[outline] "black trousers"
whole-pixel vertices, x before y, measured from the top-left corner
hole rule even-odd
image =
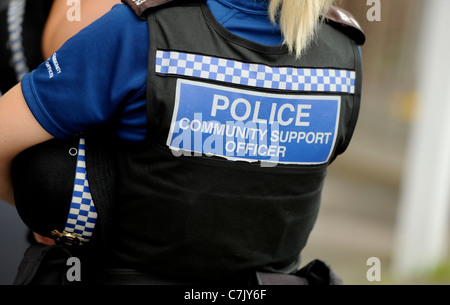
[[[67,264],[68,259],[74,256],[78,256],[81,253],[74,253],[69,249],[63,246],[47,246],[40,244],[33,244],[26,252],[13,285],[215,285],[213,284],[222,285],[256,286],[265,285],[342,285],[343,281],[328,265],[319,260],[314,260],[294,274],[281,274],[275,273],[257,272],[239,281],[209,282],[180,280],[167,278],[135,270],[123,268],[99,267],[95,262],[86,264],[83,262],[84,267],[81,272],[82,276],[79,282],[71,280],[67,275],[70,267]]]

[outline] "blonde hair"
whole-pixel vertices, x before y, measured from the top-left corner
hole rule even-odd
[[[284,44],[288,46],[289,51],[299,57],[300,57],[314,38],[322,16],[327,14],[331,6],[334,4],[335,0],[271,0],[268,8],[270,20],[274,23],[278,23],[284,38]]]

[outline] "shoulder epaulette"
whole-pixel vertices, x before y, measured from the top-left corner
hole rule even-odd
[[[344,33],[350,37],[359,45],[363,45],[366,40],[365,34],[361,27],[357,21],[352,14],[345,10],[334,6],[332,6],[327,16],[326,17],[326,21],[331,25],[337,28]]]
[[[121,2],[129,6],[135,13],[140,19],[146,19],[147,14],[150,9],[171,4],[168,3],[174,2],[172,3],[178,2],[178,5],[182,5],[186,6],[191,5],[197,5],[201,3],[205,3],[207,0],[177,0],[179,1],[171,0],[121,0]]]
[[[145,15],[144,13],[147,9],[163,5],[170,2],[174,0],[121,0],[121,2],[129,6],[135,13],[139,18],[144,19],[145,19]]]

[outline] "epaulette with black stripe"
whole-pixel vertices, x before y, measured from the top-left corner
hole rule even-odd
[[[121,2],[129,6],[135,13],[140,19],[146,19],[146,15],[148,11],[152,8],[169,4],[169,3],[175,1],[173,0],[121,0]],[[204,2],[207,0],[182,0],[184,1],[179,1],[179,2],[184,4],[185,5],[191,3],[195,3]]]
[[[360,25],[357,21],[352,14],[345,10],[344,9],[333,6],[330,10],[325,19],[327,23],[336,28],[347,35],[352,39],[359,45],[363,45],[366,40],[365,34]]]

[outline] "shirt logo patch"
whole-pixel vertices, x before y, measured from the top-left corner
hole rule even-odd
[[[335,146],[339,122],[340,106],[341,100],[339,96],[315,96],[288,94],[271,94],[179,79],[177,83],[175,106],[167,144],[174,152],[180,154],[185,152],[218,156],[231,160],[254,162],[258,161],[285,164],[317,165],[328,162]]]

